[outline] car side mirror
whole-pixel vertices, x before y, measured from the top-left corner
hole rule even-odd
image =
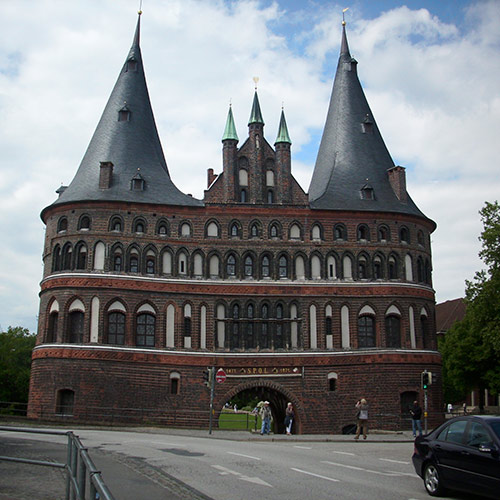
[[[498,458],[499,454],[499,452],[495,445],[492,443],[484,443],[486,444],[481,444],[478,449],[480,453],[490,453],[493,457]]]

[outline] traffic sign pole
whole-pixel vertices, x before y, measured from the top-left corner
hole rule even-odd
[[[210,406],[209,427],[209,434],[212,434],[213,412],[214,390],[215,392],[215,367],[212,367],[211,374],[211,380],[210,402]]]

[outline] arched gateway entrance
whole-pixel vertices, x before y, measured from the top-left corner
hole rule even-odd
[[[275,433],[281,434],[285,433],[285,427],[284,423],[285,417],[285,413],[288,402],[292,402],[295,415],[292,432],[296,434],[300,434],[300,405],[297,400],[290,392],[280,385],[272,382],[255,381],[241,384],[221,396],[221,407],[237,395],[246,399],[251,400],[256,398],[260,401],[269,401],[272,413],[273,421],[273,429]]]

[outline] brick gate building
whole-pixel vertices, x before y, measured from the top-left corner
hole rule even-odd
[[[154,121],[141,58],[139,17],[133,43],[90,144],[71,184],[58,190],[59,198],[40,213],[46,225],[37,345],[34,350],[28,415],[33,418],[69,418],[79,421],[157,422],[169,425],[207,427],[209,394],[202,375],[208,366],[224,367],[228,380],[215,388],[215,417],[230,398],[246,390],[270,401],[276,421],[280,424],[288,400],[295,404],[297,433],[337,433],[354,420],[354,403],[362,396],[369,400],[372,426],[392,429],[404,427],[408,404],[421,395],[420,374],[425,369],[440,374],[441,359],[436,350],[434,295],[432,286],[430,236],[436,225],[419,210],[406,191],[405,170],[392,162],[357,77],[357,62],[351,57],[343,25],[340,55],[324,131],[308,193],[296,182],[291,171],[291,141],[283,110],[274,148],[266,139],[257,90],[253,96],[246,140],[240,145],[230,107],[222,139],[222,173],[208,169],[208,184],[202,201],[180,192],[170,177]],[[437,386],[428,399],[431,422],[439,420],[443,397]]]

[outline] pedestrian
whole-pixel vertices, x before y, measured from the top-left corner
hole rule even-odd
[[[367,440],[368,420],[368,410],[369,406],[366,399],[362,398],[356,403],[355,407],[357,410],[357,426],[355,440],[358,440],[361,432],[363,433],[363,439]]]
[[[467,415],[467,404],[465,401],[463,404],[463,414],[466,415]]]
[[[412,428],[413,436],[415,439],[417,430],[418,430],[420,437],[422,434],[422,423],[421,425],[422,410],[418,403],[418,401],[414,401],[413,405],[410,409],[410,413],[412,417]]]
[[[453,409],[453,405],[450,403],[448,403],[447,406],[447,411],[450,415],[452,413]]]
[[[270,432],[270,426],[272,413],[269,405],[269,401],[265,401],[264,404],[261,409],[261,415],[262,423],[261,430],[260,434],[262,435],[271,433]]]
[[[294,413],[293,406],[291,402],[288,402],[288,404],[286,410],[286,414],[284,424],[285,422],[286,433],[287,435],[291,435],[291,431],[294,418]]]

